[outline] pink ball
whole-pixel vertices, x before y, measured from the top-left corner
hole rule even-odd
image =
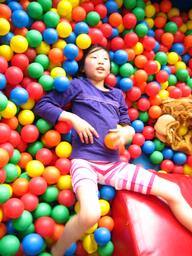
[[[161,70],[156,74],[156,78],[157,82],[162,83],[166,82],[168,80],[169,76],[169,75],[166,71],[162,70]]]
[[[103,34],[99,29],[95,28],[90,28],[89,31],[88,35],[90,36],[92,43],[93,44],[100,44],[100,42],[101,42],[103,38]]]
[[[11,134],[11,130],[9,126],[8,125],[4,123],[0,123],[0,144],[6,142],[10,139]]]
[[[96,4],[94,11],[96,11],[99,15],[101,19],[105,18],[107,14],[107,9],[104,4],[98,4],[97,6]]]
[[[48,237],[52,235],[54,231],[55,223],[55,222],[52,218],[47,216],[45,216],[38,218],[35,222],[35,231],[40,235],[43,237]]]
[[[9,142],[12,144],[14,148],[18,146],[19,145],[21,141],[21,137],[19,133],[17,131],[13,130],[12,130],[10,135]]]
[[[13,86],[16,85],[17,85],[22,81],[23,77],[23,73],[21,69],[19,67],[15,66],[11,66],[8,68],[7,69],[5,73],[6,78],[8,83]]]
[[[16,198],[10,198],[12,199],[8,199],[4,204],[3,207],[3,211],[6,217],[12,219],[16,219],[21,216],[24,210],[24,205],[22,201],[20,199]]]
[[[21,138],[22,138],[24,142],[29,143],[35,142],[38,138],[39,134],[39,130],[38,129],[35,125],[31,124],[27,125],[25,125],[21,130]]]
[[[46,29],[46,25],[41,21],[37,21],[33,22],[33,23],[31,27],[31,29],[36,30],[37,30],[41,33],[44,33],[42,32]]]
[[[144,69],[147,73],[149,75],[155,74],[158,68],[157,63],[155,61],[151,60],[150,60],[145,64]]]
[[[37,196],[30,193],[28,193],[24,194],[21,198],[22,203],[23,202],[25,210],[29,211],[31,212],[35,210],[38,205],[39,201],[38,197]]]
[[[29,182],[29,192],[31,192],[33,194],[39,196],[37,195],[41,195],[46,191],[47,187],[47,184],[45,180],[43,179],[45,178],[39,177],[33,177]]]
[[[74,192],[71,190],[66,189],[61,191],[60,191],[58,196],[58,200],[59,204],[61,204],[67,207],[69,207],[73,206],[76,200],[76,198]]]
[[[52,151],[46,148],[41,148],[36,154],[36,159],[40,161],[45,165],[49,165],[51,163],[53,156],[52,152],[50,152]]]
[[[177,99],[182,97],[182,93],[181,89],[180,89],[176,87],[172,88],[169,90],[169,95],[172,99],[173,98]]]

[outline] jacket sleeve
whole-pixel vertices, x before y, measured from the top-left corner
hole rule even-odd
[[[128,113],[128,107],[127,107],[122,91],[120,94],[120,98],[119,102],[120,104],[119,111],[120,113],[119,124],[127,124],[129,125],[131,123],[130,120]]]

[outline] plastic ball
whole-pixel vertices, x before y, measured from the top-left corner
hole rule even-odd
[[[42,196],[42,200],[48,203],[52,203],[56,202],[58,197],[59,191],[57,187],[53,186],[48,186],[46,191]]]
[[[34,211],[34,217],[35,219],[45,216],[49,216],[51,215],[51,211],[52,211],[51,207],[48,203],[44,202],[40,202],[37,207]]]
[[[76,243],[72,243],[70,247],[66,250],[65,254],[66,256],[70,256],[74,255],[75,252],[77,247]]]
[[[160,166],[161,169],[167,172],[171,172],[174,171],[174,164],[171,160],[165,159],[167,160],[163,160]]]
[[[44,134],[42,138],[43,142],[46,145],[44,146],[50,147],[54,147],[58,145],[60,143],[61,139],[61,135],[59,134],[60,133],[54,130],[50,130],[48,131]]]
[[[88,13],[86,17],[86,21],[89,26],[95,26],[99,23],[100,19],[100,17],[98,13],[94,11],[92,11]]]
[[[74,204],[76,200],[74,192],[68,189],[66,189],[59,192],[58,200],[59,204],[63,205],[67,207],[71,207],[73,204],[74,206]]]
[[[32,99],[36,101],[40,99],[43,96],[44,92],[42,87],[40,83],[35,82],[31,82],[27,85],[26,89],[29,95],[30,99]]]
[[[21,196],[21,201],[22,201],[24,205],[24,209],[30,212],[34,211],[36,208],[39,202],[39,200],[37,196],[31,193],[25,193],[25,194]]]
[[[40,253],[41,252],[43,248],[45,243],[43,239],[39,234],[35,233],[32,233],[27,235],[23,238],[22,243],[22,247],[25,254],[29,255],[33,256],[31,255],[36,255]]]
[[[119,87],[125,92],[130,91],[132,89],[133,85],[133,81],[129,78],[122,78],[119,83]]]
[[[106,186],[102,186],[100,190],[100,198],[104,199],[109,201],[113,199],[115,195],[115,189],[113,187],[105,185]]]
[[[112,150],[116,150],[118,147],[116,145],[116,140],[117,140],[116,138],[116,134],[111,132],[112,133],[109,133],[105,136],[104,141],[104,143],[107,148]]]
[[[64,142],[60,142],[56,147],[55,150],[56,154],[58,157],[67,158],[71,155],[72,149],[72,148],[71,144],[66,141],[62,141]]]
[[[105,228],[101,227],[99,228],[94,232],[94,236],[95,240],[97,243],[98,244],[101,246],[103,246],[110,241],[111,238],[111,234],[109,230]]]
[[[62,17],[64,17],[71,13],[72,9],[72,6],[70,2],[66,1],[61,1],[63,2],[59,2],[57,6],[57,10],[58,14]]]
[[[10,23],[5,18],[1,18],[0,16],[0,36],[4,36],[4,35],[8,34],[8,33],[10,30]]]
[[[158,151],[154,151],[149,157],[150,161],[154,164],[160,164],[162,162],[163,158],[163,157],[162,153]]]
[[[1,240],[1,244],[0,242],[1,248],[1,250],[2,256],[11,255],[16,255],[18,251],[20,246],[20,242],[18,238],[16,236],[9,234],[7,235],[5,235]]]
[[[79,6],[78,6],[72,9],[72,18],[75,22],[79,22],[84,20],[86,17],[86,11],[83,7]]]
[[[83,49],[87,49],[91,44],[91,38],[86,34],[81,33],[83,34],[79,34],[76,39],[76,43],[79,48]]]
[[[28,69],[28,73],[30,77],[38,79],[39,78],[43,75],[44,70],[42,65],[38,63],[32,63],[28,66],[27,71]]]
[[[97,251],[97,244],[94,238],[94,235],[92,234],[87,234],[83,239],[82,244],[83,242],[83,247],[88,254],[91,254]]]
[[[41,149],[37,151],[36,156],[36,160],[42,161],[41,162],[45,165],[49,165],[51,163],[53,156],[52,152],[50,152],[52,151],[46,148],[41,148]]]
[[[20,124],[23,125],[27,125],[32,124],[35,118],[34,113],[30,110],[22,110],[18,115],[18,119]]]
[[[28,192],[28,180],[24,178],[19,178],[15,180],[12,184],[12,188],[14,195],[19,196],[21,196]]]
[[[186,154],[181,152],[176,152],[173,157],[173,159],[174,163],[178,165],[182,165],[186,163],[187,159]]]
[[[128,151],[129,153],[131,158],[136,158],[140,156],[142,152],[141,149],[141,147],[137,145],[133,144],[129,146]]]
[[[12,50],[17,53],[23,53],[27,50],[28,46],[28,42],[26,38],[24,36],[18,35],[16,35],[12,37],[10,41],[10,45]]]
[[[42,174],[44,170],[44,166],[40,161],[36,160],[32,160],[28,162],[26,166],[26,169],[27,173],[30,177],[34,177],[42,175]]]
[[[13,227],[18,231],[23,231],[27,230],[32,223],[33,219],[32,214],[28,211],[24,210],[21,216],[18,218],[14,220],[13,221]]]
[[[56,28],[58,33],[59,37],[64,38],[68,37],[71,33],[72,32],[72,28],[69,22],[63,21],[59,23]]]
[[[27,12],[29,15],[29,16],[35,20],[37,19],[37,20],[41,18],[43,14],[43,9],[40,3],[36,2],[30,2],[27,8]]]
[[[63,205],[58,205],[54,206],[53,210],[52,208],[51,216],[56,222],[57,223],[61,223],[59,224],[63,223],[63,224],[67,222],[68,221],[70,217],[70,213],[68,209],[68,208]]]
[[[50,74],[53,79],[57,77],[58,76],[66,76],[66,73],[64,69],[60,67],[56,67],[52,69]]]
[[[21,138],[22,138],[24,142],[31,143],[36,141],[39,135],[39,131],[37,127],[36,126],[32,124],[27,124],[29,125],[25,125],[21,130]]]
[[[35,222],[35,231],[42,237],[47,237],[52,235],[53,234],[55,222],[51,217],[47,216],[45,216],[38,218]]]
[[[42,34],[41,35],[40,31],[33,29],[31,29],[31,30],[27,32],[26,36],[29,46],[29,47],[33,47],[35,48],[39,46],[40,46],[41,43],[43,39]]]
[[[9,140],[11,135],[11,131],[10,127],[6,124],[4,123],[0,123],[0,144],[1,144],[8,141]]]
[[[108,214],[110,210],[110,206],[109,202],[103,199],[99,199],[100,208],[101,212],[101,216],[104,216]]]
[[[6,79],[9,84],[13,86],[18,84],[22,81],[23,77],[23,73],[21,69],[15,66],[11,66],[6,70],[5,75]]]
[[[4,213],[6,217],[13,219],[16,219],[21,216],[24,210],[24,205],[22,201],[20,199],[16,198],[11,198],[9,199],[4,203],[3,208]]]
[[[70,83],[67,77],[61,76],[57,76],[59,77],[56,77],[53,83],[53,85],[56,91],[57,90],[59,92],[63,92],[67,90],[69,88],[70,84]]]
[[[24,88],[20,87],[16,87],[12,90],[11,91],[10,96],[10,100],[14,102],[15,104],[19,106],[20,105],[24,104],[28,101],[29,97],[28,93]]]
[[[9,187],[4,184],[0,184],[0,190],[1,194],[0,203],[2,204],[6,202],[11,196],[12,194]],[[5,176],[4,180],[6,178],[6,174],[3,176]]]
[[[12,20],[13,25],[18,28],[27,27],[29,23],[29,17],[27,13],[23,10],[15,10],[13,13],[11,18]]]

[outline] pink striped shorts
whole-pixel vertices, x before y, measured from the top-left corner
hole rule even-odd
[[[156,174],[141,167],[136,165],[131,164],[124,162],[96,162],[79,159],[72,159],[71,173],[73,190],[76,192],[79,186],[90,186],[93,188],[94,185],[96,191],[98,191],[98,184],[114,186],[113,187],[118,190],[129,190],[137,192],[144,194],[149,194],[151,190]]]

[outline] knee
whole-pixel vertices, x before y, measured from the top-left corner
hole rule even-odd
[[[87,230],[93,226],[93,225],[97,223],[101,215],[100,207],[96,207],[93,209],[89,209],[86,211],[81,211],[79,215],[79,221],[80,225],[84,228],[83,229]]]

